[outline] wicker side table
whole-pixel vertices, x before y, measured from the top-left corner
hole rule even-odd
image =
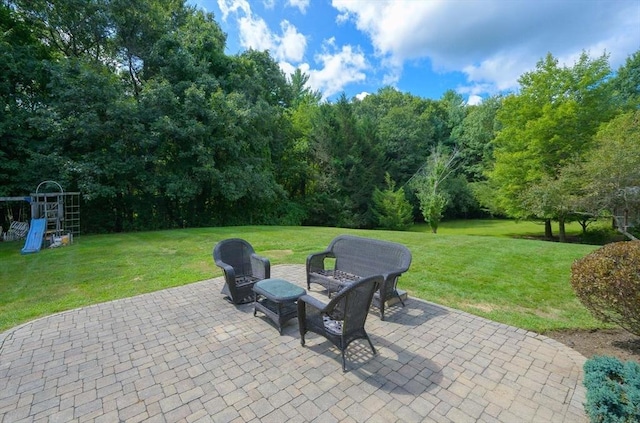
[[[271,278],[262,280],[256,283],[253,288],[255,293],[254,312],[255,317],[258,310],[262,312],[276,324],[280,334],[282,334],[282,325],[289,320],[297,317],[297,301],[299,297],[306,294],[306,290],[283,279],[275,279]]]

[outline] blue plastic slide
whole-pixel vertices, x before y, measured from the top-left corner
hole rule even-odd
[[[21,250],[21,254],[25,254],[34,253],[40,251],[42,245],[44,232],[46,227],[46,219],[42,218],[43,219],[32,219],[28,234],[23,249]]]

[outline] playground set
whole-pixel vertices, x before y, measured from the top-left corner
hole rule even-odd
[[[22,255],[38,252],[43,247],[56,247],[71,244],[74,236],[78,235],[80,230],[80,209],[79,202],[80,192],[65,192],[60,184],[54,181],[43,181],[37,186],[35,193],[22,197],[0,197],[0,206],[4,205],[7,212],[7,219],[11,221],[8,231],[2,233],[2,241],[9,241],[25,239],[25,244],[21,251]],[[25,221],[21,221],[23,218],[25,202],[30,205],[30,225]],[[16,221],[11,203],[18,203],[18,218]]]

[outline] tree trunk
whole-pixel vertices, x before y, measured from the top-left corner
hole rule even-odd
[[[548,240],[552,240],[553,238],[553,236],[551,224],[551,220],[549,219],[545,219],[545,238]]]
[[[115,216],[114,223],[114,232],[118,233],[123,232],[123,217],[124,213],[123,206],[124,205],[123,196],[121,192],[116,193],[116,198],[115,203],[113,208]]]
[[[583,219],[579,220],[582,230],[582,235],[586,235],[587,229],[588,223],[589,225],[589,220],[585,218],[586,219]]]
[[[558,219],[559,225],[559,241],[563,243],[567,242],[566,240],[565,221],[564,217],[559,217],[559,221]]]

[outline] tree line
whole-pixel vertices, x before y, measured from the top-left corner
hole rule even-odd
[[[385,87],[361,100],[341,97],[334,102],[322,101],[320,94],[310,89],[304,73],[285,76],[269,53],[250,50],[234,55],[224,54],[226,37],[212,15],[180,0],[0,0],[0,196],[26,195],[42,180],[56,180],[67,190],[81,193],[83,232],[108,232],[184,227],[255,224],[304,225],[400,229],[417,220],[427,220],[436,231],[439,219],[493,215],[539,219],[560,222],[560,234],[566,221],[587,219],[637,203],[639,185],[638,111],[640,106],[640,52],[634,53],[616,73],[610,69],[607,55],[593,59],[585,52],[572,67],[563,66],[549,53],[534,70],[522,76],[518,93],[488,98],[482,104],[471,106],[451,90],[435,101]]]

